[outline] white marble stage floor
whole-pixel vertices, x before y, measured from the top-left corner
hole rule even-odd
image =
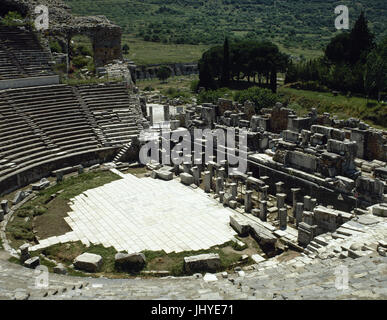
[[[207,195],[199,188],[194,190],[183,185],[176,180],[170,181],[155,180],[151,178],[138,178],[130,174],[123,174],[115,169],[111,170],[124,178],[98,188],[89,190],[71,200],[70,206],[72,210],[65,219],[73,231],[61,236],[41,240],[39,244],[30,249],[37,250],[58,243],[65,243],[71,241],[81,241],[85,244],[101,244],[106,247],[112,246],[118,251],[125,251],[132,253],[148,250],[154,251],[163,250],[167,253],[205,249],[230,241],[236,234],[229,224],[229,217],[233,212]]]

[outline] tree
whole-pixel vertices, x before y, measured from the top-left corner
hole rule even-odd
[[[367,56],[367,60],[364,75],[364,85],[368,98],[374,91],[377,95],[378,102],[380,102],[381,94],[382,91],[387,88],[387,37],[379,45],[376,49],[372,50],[370,54]]]
[[[338,63],[342,63],[349,62],[351,53],[350,54],[351,44],[351,35],[348,33],[342,33],[332,38],[330,42],[327,46],[325,50],[325,55],[327,59],[331,62],[336,64]]]
[[[129,52],[129,48],[128,44],[125,43],[122,49],[124,53],[124,54],[128,54]]]
[[[367,21],[362,11],[354,26],[350,34],[350,63],[355,64],[360,61],[364,63],[368,54],[374,47],[374,35],[370,31],[368,27]]]
[[[226,37],[224,42],[223,51],[223,62],[222,71],[221,82],[222,86],[226,87],[229,85],[230,79],[230,51],[228,38]]]
[[[157,76],[161,81],[165,81],[171,76],[171,72],[172,73],[170,68],[166,66],[161,66],[157,71]]]

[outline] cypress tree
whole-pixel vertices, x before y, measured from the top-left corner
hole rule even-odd
[[[223,51],[223,64],[222,71],[221,82],[222,86],[228,86],[230,81],[230,51],[228,38],[226,37],[224,42]]]
[[[368,27],[366,17],[362,11],[354,26],[350,34],[351,45],[350,52],[350,63],[355,64],[360,61],[360,62],[365,63],[368,53],[373,49],[374,45],[374,35],[370,31]]]

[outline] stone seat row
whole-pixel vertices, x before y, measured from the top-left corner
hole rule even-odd
[[[101,114],[108,115],[108,118],[100,117],[92,111],[91,99],[85,99],[82,105],[82,98],[95,94],[94,90],[84,93],[82,97],[77,93],[78,88],[65,85],[54,85],[5,90],[0,92],[0,177],[7,177],[17,170],[34,166],[41,163],[80,152],[93,152],[103,147],[106,142],[113,146],[128,144],[139,132],[136,122],[138,115],[133,107],[129,105],[129,96],[125,85],[117,84],[107,89],[114,91],[110,96],[104,89],[95,102]],[[102,86],[95,86],[97,92]]]

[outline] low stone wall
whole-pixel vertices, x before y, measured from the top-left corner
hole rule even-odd
[[[16,171],[4,177],[0,178],[0,196],[7,194],[24,187],[32,183],[50,175],[52,171],[62,168],[81,164],[84,166],[90,166],[95,164],[99,164],[111,161],[115,156],[119,150],[119,148],[104,148],[98,150],[86,152],[81,152],[48,160]]]
[[[10,89],[15,88],[19,88],[30,87],[39,86],[50,85],[59,84],[59,77],[58,75],[55,75],[51,76],[34,77],[4,80],[0,80],[0,90]]]
[[[317,199],[318,203],[324,205],[324,206],[333,205],[335,209],[346,211],[350,211],[356,207],[356,199],[345,194],[341,194],[344,200],[338,200],[339,193],[335,190],[331,189],[308,180],[289,174],[250,160],[248,160],[248,171],[253,172],[253,175],[257,177],[264,176],[268,176],[269,178],[266,182],[269,187],[269,193],[274,194],[276,193],[276,188],[275,183],[279,181],[284,182],[284,190],[287,195],[287,202],[292,203],[292,197],[291,188],[300,188],[299,199],[302,199],[303,196],[310,195]]]

